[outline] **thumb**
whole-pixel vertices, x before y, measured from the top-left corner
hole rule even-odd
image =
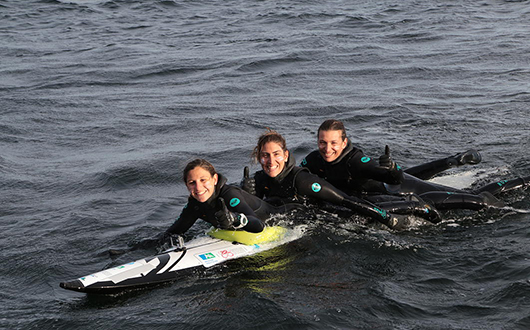
[[[386,145],[385,148],[385,155],[390,155],[390,149],[388,145]]]
[[[221,210],[226,213],[228,212],[228,210],[224,200],[224,198],[220,197],[218,199],[218,204]]]
[[[246,166],[244,168],[244,178],[247,179],[250,177],[249,172],[249,168],[250,167]]]

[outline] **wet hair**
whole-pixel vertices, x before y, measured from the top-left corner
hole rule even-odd
[[[266,143],[273,142],[279,144],[283,151],[287,151],[286,141],[281,134],[267,127],[267,131],[258,138],[258,142],[252,153],[252,159],[258,162],[261,151]]]
[[[183,172],[183,180],[186,184],[187,180],[187,177],[190,171],[191,171],[197,167],[200,167],[205,170],[209,172],[211,176],[213,176],[217,173],[214,167],[211,163],[204,159],[195,159],[187,164]]]
[[[318,134],[322,131],[341,131],[341,135],[343,141],[347,138],[346,131],[344,125],[341,121],[332,119],[330,119],[323,122],[318,129]]]

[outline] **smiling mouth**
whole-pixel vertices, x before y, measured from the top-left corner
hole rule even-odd
[[[201,196],[205,194],[207,191],[205,190],[201,192],[196,192],[194,193],[198,196]]]

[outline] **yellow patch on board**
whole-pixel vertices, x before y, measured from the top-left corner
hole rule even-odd
[[[258,233],[251,233],[246,231],[240,230],[228,230],[216,229],[214,228],[208,231],[207,234],[215,238],[216,238],[248,245],[272,242],[283,238],[287,232],[287,229],[282,227],[276,226],[266,226],[262,232]]]

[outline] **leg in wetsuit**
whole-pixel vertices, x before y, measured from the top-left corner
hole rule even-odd
[[[504,180],[492,183],[472,191],[468,191],[454,188],[422,180],[407,173],[404,173],[404,180],[401,185],[392,186],[398,189],[394,192],[399,196],[417,195],[422,200],[426,202],[426,205],[431,205],[440,210],[461,209],[479,210],[488,207],[503,207],[504,203],[495,197],[500,193],[524,187],[530,184],[530,177],[518,178],[510,180]],[[402,213],[408,214],[407,209],[416,211],[411,212],[433,222],[439,221],[439,218],[435,217],[436,209],[431,209],[431,213],[421,214],[422,206],[423,202],[405,201],[393,198],[396,195],[368,195],[367,199],[391,212]],[[429,215],[433,217],[429,219]]]
[[[473,149],[471,149],[465,152],[457,154],[453,156],[437,160],[417,166],[404,170],[404,172],[423,180],[427,180],[444,171],[451,168],[467,164],[472,164],[472,165],[480,163],[482,158],[479,152]]]
[[[488,192],[493,195],[497,195],[501,193],[516,189],[522,188],[530,184],[530,176],[525,177],[520,177],[515,179],[509,180],[503,180],[489,184],[480,188],[475,190],[478,193],[484,192]]]
[[[366,199],[383,208],[392,213],[403,214],[412,214],[421,217],[430,222],[435,223],[439,223],[442,219],[440,214],[437,209],[420,197],[414,193],[402,196],[388,195],[371,195],[366,197]]]
[[[479,210],[488,207],[503,207],[504,203],[496,198],[495,196],[501,193],[527,186],[530,182],[530,177],[518,178],[510,180],[504,180],[492,183],[472,191],[466,191],[423,181],[407,175],[402,186],[405,192],[413,192],[417,194],[424,200],[433,204],[439,209],[455,209],[459,208],[464,209]]]
[[[450,168],[467,164],[478,164],[482,158],[479,152],[473,149],[471,149],[465,152],[410,168],[405,170],[403,183],[395,186],[383,185],[379,184],[379,186],[372,184],[371,191],[386,191],[387,193],[408,194],[417,194],[424,200],[440,209],[455,209],[459,208],[477,210],[487,207],[500,207],[504,206],[503,202],[499,201],[495,196],[503,192],[523,187],[529,184],[530,177],[518,178],[511,180],[504,180],[487,185],[473,191],[467,191],[424,181],[429,179],[441,172]],[[395,207],[402,208],[403,201],[388,201],[381,203],[376,203],[391,211]]]

